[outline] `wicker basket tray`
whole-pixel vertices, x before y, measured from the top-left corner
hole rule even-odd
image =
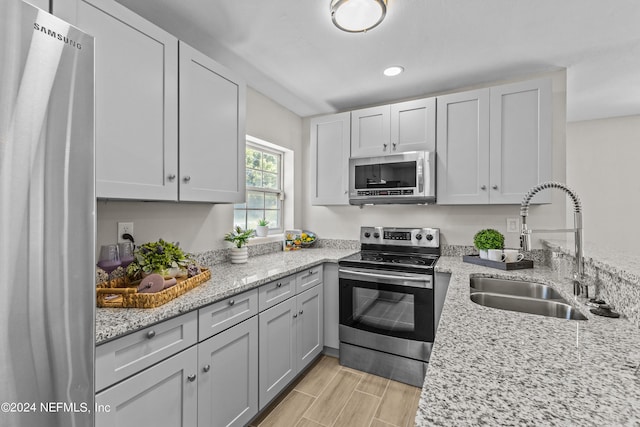
[[[97,285],[96,295],[98,307],[135,308],[153,308],[161,306],[203,283],[211,278],[211,273],[209,269],[203,268],[201,273],[190,278],[178,278],[178,283],[170,288],[154,293],[138,293],[137,286],[127,286],[124,277],[112,280],[110,287],[109,282],[104,282]]]

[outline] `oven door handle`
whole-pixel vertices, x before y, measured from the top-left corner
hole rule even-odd
[[[360,280],[364,278],[374,282],[380,283],[395,282],[390,284],[396,284],[414,287],[429,288],[433,288],[432,277],[427,274],[417,275],[395,274],[386,274],[378,271],[374,272],[359,269],[347,268],[339,268],[339,278],[345,279]]]

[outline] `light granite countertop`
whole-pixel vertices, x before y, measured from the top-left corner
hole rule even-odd
[[[461,257],[441,257],[436,268],[440,271],[451,273],[451,279],[432,353],[415,421],[417,426],[518,425],[599,426],[640,425],[640,329],[625,318],[613,319],[595,316],[584,306],[578,308],[589,320],[577,321],[560,319],[483,307],[472,302],[469,297],[469,279],[471,275],[531,279],[551,285],[576,306],[570,281],[547,267],[507,272],[461,262]]]
[[[160,307],[151,309],[96,308],[96,344],[98,345],[115,338],[215,302],[236,294],[249,290],[269,282],[326,262],[335,262],[358,251],[354,249],[312,248],[288,252],[281,251],[268,254],[250,257],[247,264],[237,264],[223,263],[213,265],[211,269],[211,279],[192,290]]]

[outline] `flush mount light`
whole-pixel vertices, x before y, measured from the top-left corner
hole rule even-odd
[[[341,30],[354,33],[365,32],[375,27],[381,23],[386,14],[386,6],[387,0],[331,0],[331,15],[333,23]]]
[[[390,76],[388,77],[396,76],[400,74],[405,70],[402,66],[392,66],[387,68],[383,71],[384,76]]]

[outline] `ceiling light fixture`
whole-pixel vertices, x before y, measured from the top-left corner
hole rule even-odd
[[[381,23],[386,14],[387,0],[331,0],[330,9],[333,23],[341,30],[354,33],[365,32],[375,27]]]
[[[390,76],[388,77],[396,76],[400,74],[405,70],[402,66],[392,66],[387,68],[383,71],[384,76]]]

